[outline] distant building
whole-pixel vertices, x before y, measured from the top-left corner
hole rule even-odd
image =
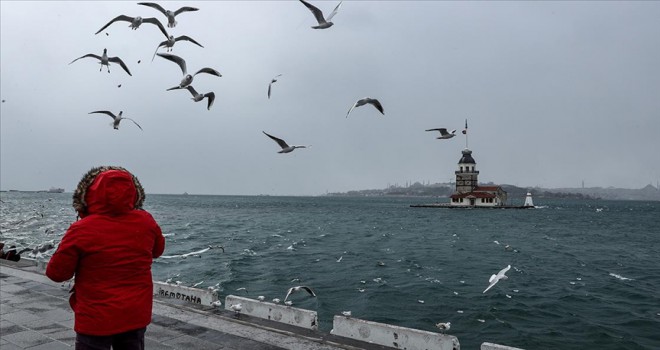
[[[456,188],[454,193],[450,196],[451,200],[451,206],[474,207],[492,207],[503,206],[506,204],[507,194],[500,186],[479,186],[478,181],[478,177],[479,171],[476,170],[476,163],[472,156],[472,151],[466,148],[462,152],[462,156],[458,163],[458,169],[455,173],[456,177]]]

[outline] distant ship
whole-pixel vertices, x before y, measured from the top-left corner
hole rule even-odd
[[[63,193],[64,191],[64,189],[62,188],[58,188],[52,187],[46,192],[51,193]]]

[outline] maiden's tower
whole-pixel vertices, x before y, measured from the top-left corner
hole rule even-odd
[[[449,205],[457,207],[492,207],[505,206],[507,198],[507,193],[499,186],[479,186],[478,179],[479,172],[476,168],[476,163],[473,157],[471,149],[465,148],[462,152],[462,156],[458,163],[458,168],[455,172],[456,178],[456,187],[454,192],[450,197],[451,201]]]

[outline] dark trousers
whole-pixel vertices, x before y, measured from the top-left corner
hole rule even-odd
[[[144,350],[144,338],[146,327],[140,329],[134,330],[119,334],[106,336],[95,336],[78,333],[76,335],[75,350],[108,350],[112,348],[114,350]]]

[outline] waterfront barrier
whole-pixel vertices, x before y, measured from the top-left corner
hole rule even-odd
[[[318,319],[317,312],[280,304],[231,295],[228,295],[225,299],[225,310],[231,310],[231,305],[241,304],[242,309],[238,314],[245,314],[251,316],[312,330],[318,330]]]
[[[363,320],[350,317],[335,315],[333,321],[333,329],[331,334],[361,341],[385,346],[397,349],[418,350],[428,349],[449,350],[460,350],[460,344],[458,340],[455,336],[386,324]]]

